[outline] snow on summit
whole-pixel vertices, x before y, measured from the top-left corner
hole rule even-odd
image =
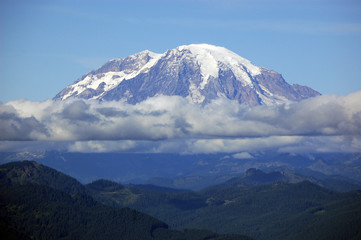
[[[192,44],[190,45],[184,45],[177,48],[181,51],[185,49],[188,50],[194,54],[204,71],[205,76],[210,75],[214,77],[218,77],[218,69],[219,71],[218,64],[219,62],[224,64],[231,68],[237,72],[239,72],[244,68],[248,70],[252,75],[256,75],[261,74],[260,68],[254,65],[248,60],[225,48],[212,45],[208,44]]]
[[[265,104],[269,105],[291,101],[298,101],[302,99],[319,95],[319,93],[308,87],[288,84],[279,73],[253,65],[250,61],[225,48],[208,44],[192,44],[178,47],[159,54],[146,50],[122,59],[114,59],[107,62],[100,68],[90,72],[61,91],[54,99],[64,100],[71,97],[90,99],[125,101],[131,104],[137,103],[157,95],[176,95],[185,97],[196,103],[206,104],[214,99],[221,97],[236,100],[240,103],[253,106]]]
[[[103,91],[104,92],[92,97],[94,99],[101,97],[103,93],[108,91],[119,85],[123,80],[131,79],[135,77],[139,74],[147,71],[158,61],[162,54],[157,54],[146,50],[136,54],[129,57],[126,62],[124,59],[113,59],[107,62],[102,68],[107,68],[107,66],[119,66],[123,65],[126,66],[127,61],[131,63],[131,66],[122,69],[115,67],[110,69],[107,72],[94,74],[101,71],[93,71],[86,75],[86,77],[78,81],[72,85],[73,87],[71,91],[70,91],[62,97],[63,100],[75,94],[80,95],[88,89],[93,89],[95,92],[100,86]]]

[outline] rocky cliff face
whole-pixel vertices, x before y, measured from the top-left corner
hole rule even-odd
[[[123,101],[133,104],[140,102],[150,97],[161,95],[176,95],[188,98],[195,103],[205,104],[216,98],[221,97],[236,100],[240,103],[252,106],[257,105],[269,105],[291,101],[299,101],[303,99],[320,95],[317,91],[305,86],[288,84],[279,73],[265,68],[255,66],[251,62],[224,48],[206,44],[194,44],[192,45],[182,46],[169,50],[162,54],[158,54],[146,51],[121,59],[115,59],[108,62],[100,68],[90,72],[60,92],[54,99],[64,100],[71,97],[117,101]]]

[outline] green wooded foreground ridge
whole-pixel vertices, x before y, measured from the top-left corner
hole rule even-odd
[[[0,239],[124,239],[129,240],[134,239],[154,239],[201,240],[206,239],[223,240],[232,239],[247,240],[252,238],[235,234],[219,234],[206,230],[195,230],[187,229],[180,231],[170,229],[167,224],[148,215],[132,209],[107,206],[94,200],[88,193],[87,189],[74,179],[48,167],[32,162],[27,161],[23,162],[17,162],[1,165],[0,170]]]
[[[335,192],[306,181],[294,184],[282,182],[277,174],[264,174],[257,170],[250,171],[246,178],[233,179],[225,183],[197,191],[177,190],[149,185],[124,185],[106,180],[99,180],[84,186],[74,179],[48,167],[32,162],[25,161],[5,164],[0,166],[1,199],[0,203],[2,234],[7,234],[15,239],[93,239],[125,239],[251,239],[247,236],[257,239],[361,239],[361,191]],[[213,230],[187,230],[183,229],[208,229]]]

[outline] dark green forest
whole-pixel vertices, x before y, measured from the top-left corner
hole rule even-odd
[[[283,182],[279,174],[274,173],[268,174],[253,170],[248,172],[245,177],[232,179],[228,182],[210,187],[198,192],[188,191],[176,191],[165,188],[153,188],[142,185],[123,185],[105,180],[99,180],[86,185],[92,196],[99,201],[114,206],[127,206],[149,214],[168,223],[171,227],[179,229],[188,228],[207,228],[220,233],[239,233],[258,239],[361,239],[361,191],[337,192],[321,187],[308,181],[292,184]]]
[[[177,190],[149,185],[124,185],[106,180],[98,180],[84,186],[74,179],[48,167],[32,162],[11,162],[0,166],[1,216],[0,214],[1,235],[11,239],[251,239],[333,239],[361,239],[361,191],[337,192],[322,187],[308,181],[296,183],[286,183],[280,174],[274,173],[267,174],[257,170],[248,171],[244,177],[231,179],[227,182],[198,191]]]
[[[87,189],[74,179],[45,166],[32,162],[16,162],[0,166],[0,239],[128,239],[182,239],[186,240],[219,239],[251,239],[244,236],[234,234],[228,235],[217,234],[207,230],[172,230],[163,222],[155,218],[132,209],[107,206],[94,200],[88,193]]]

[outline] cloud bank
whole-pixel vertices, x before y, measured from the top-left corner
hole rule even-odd
[[[90,152],[125,151],[173,152],[190,153],[202,153],[255,151],[265,149],[277,149],[281,151],[325,151],[356,152],[361,150],[361,90],[347,96],[326,95],[305,100],[298,103],[292,103],[273,106],[259,106],[250,108],[226,99],[218,99],[205,106],[201,106],[190,102],[184,98],[176,96],[158,96],[135,105],[118,102],[101,102],[89,100],[73,99],[65,101],[54,101],[34,102],[23,100],[19,100],[0,105],[0,136],[1,144],[0,151],[10,150],[20,146],[53,148],[58,145],[70,151]]]

